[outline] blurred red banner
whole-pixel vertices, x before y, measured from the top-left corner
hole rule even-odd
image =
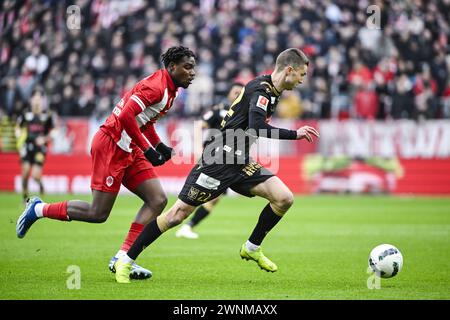
[[[358,159],[344,158],[331,159],[315,154],[301,157],[280,157],[276,173],[294,193],[299,194],[324,192],[329,193],[380,193],[430,195],[450,195],[450,159],[402,159],[393,161],[377,158]],[[90,184],[91,164],[89,155],[55,155],[49,154],[44,167],[43,181],[48,193],[90,193]],[[189,172],[194,164],[185,163],[177,164],[170,162],[156,169],[165,190],[170,194],[178,194]],[[0,153],[0,190],[21,192],[19,156],[16,154]],[[37,192],[37,185],[30,179],[30,192]]]

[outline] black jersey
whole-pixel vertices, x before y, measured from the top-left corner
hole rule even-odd
[[[252,144],[257,140],[258,136],[263,136],[280,139],[296,139],[296,131],[275,128],[268,125],[264,126],[261,123],[265,125],[273,114],[280,98],[280,94],[273,85],[270,75],[264,75],[256,78],[248,83],[241,91],[239,95],[229,109],[221,123],[220,132],[207,141],[203,155],[203,159],[208,163],[223,161],[222,163],[236,163],[241,164],[249,162],[249,150]],[[277,129],[277,133],[271,133],[266,128]],[[223,156],[222,160],[219,159]]]
[[[52,117],[50,113],[44,112],[40,114],[35,114],[31,112],[26,112],[18,118],[19,125],[26,128],[26,141],[24,142],[30,143],[34,143],[38,137],[45,137],[50,131],[53,127],[53,122]]]
[[[207,125],[207,134],[205,139],[204,140],[203,146],[204,148],[206,144],[211,138],[215,133],[216,131],[220,129],[221,123],[226,114],[229,107],[223,103],[219,103],[203,114],[202,119]]]
[[[208,128],[213,129],[220,129],[221,125],[223,119],[227,113],[228,106],[223,103],[219,103],[203,114],[202,118],[204,122],[208,125]]]
[[[256,78],[248,83],[242,90],[239,96],[233,103],[227,114],[221,124],[221,130],[224,131],[227,129],[238,129],[247,130],[249,127],[249,112],[253,110],[263,114],[267,119],[271,117],[274,112],[279,100],[280,95],[276,90],[272,83],[270,75],[265,75]]]

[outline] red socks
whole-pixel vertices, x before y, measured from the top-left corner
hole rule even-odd
[[[68,201],[64,201],[64,202],[55,203],[51,204],[45,204],[43,210],[43,216],[48,218],[53,219],[64,221],[70,221],[70,220],[67,214],[67,205]]]
[[[138,237],[142,231],[145,225],[137,223],[132,223],[130,229],[126,238],[120,249],[126,252],[128,252],[128,251]]]

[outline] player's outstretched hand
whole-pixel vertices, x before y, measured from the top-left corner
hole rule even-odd
[[[163,143],[161,141],[156,147],[156,151],[157,151],[162,154],[165,158],[166,161],[170,160],[173,154],[173,148],[169,147]]]
[[[145,156],[150,163],[154,166],[159,166],[165,163],[166,161],[165,157],[159,152],[154,149],[150,147],[144,153]]]
[[[316,137],[317,138],[321,137],[320,136],[319,132],[314,128],[309,126],[304,126],[297,129],[297,140],[304,139],[308,140],[308,142],[312,142],[312,135]]]

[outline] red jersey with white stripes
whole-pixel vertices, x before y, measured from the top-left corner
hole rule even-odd
[[[130,152],[137,147],[144,151],[160,142],[153,125],[158,119],[166,114],[173,104],[173,102],[177,95],[177,90],[167,70],[161,69],[138,82],[131,90],[127,92],[115,107],[112,113],[101,127],[104,132],[111,136],[118,146],[125,151]]]

